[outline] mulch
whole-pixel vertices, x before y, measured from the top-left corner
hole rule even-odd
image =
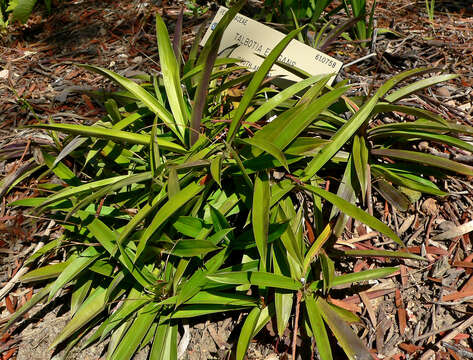
[[[102,66],[129,77],[143,73],[159,73],[153,14],[159,10],[170,27],[170,34],[180,8],[171,2],[74,0],[61,2],[51,15],[41,11],[34,13],[26,25],[13,25],[0,41],[0,158],[0,172],[4,178],[16,172],[31,169],[36,146],[53,141],[48,137],[22,126],[42,121],[93,123],[105,113],[101,105],[82,90],[112,89],[113,85],[102,78],[74,65],[80,63]],[[331,301],[358,314],[364,322],[352,325],[378,359],[473,359],[473,260],[471,232],[473,228],[473,186],[470,178],[449,176],[436,183],[452,195],[442,198],[422,197],[405,212],[397,210],[373,191],[372,212],[395,229],[411,251],[427,258],[428,262],[403,261],[399,272],[391,277],[356,288],[334,289]],[[458,74],[459,78],[426,90],[406,100],[462,124],[473,125],[473,5],[460,1],[437,1],[434,23],[429,21],[422,1],[400,0],[396,1],[378,0],[375,15],[378,28],[387,28],[390,32],[379,31],[373,46],[363,46],[340,38],[331,45],[327,52],[350,66],[344,68],[339,77],[349,79],[355,93],[368,95],[394,73],[422,66],[434,67]],[[47,237],[56,235],[60,228],[50,221],[7,206],[9,202],[35,195],[36,182],[25,180],[4,197],[0,206],[0,281],[7,289],[0,300],[0,325],[33,294],[35,288],[11,281],[26,269],[22,263]],[[350,222],[346,232],[336,246],[356,249],[391,248],[391,244],[361,224]],[[473,154],[423,141],[419,146],[419,150],[473,164]],[[190,10],[185,17],[183,42],[186,48],[191,45],[196,30],[211,14],[193,15]],[[8,333],[0,339],[0,353],[3,360],[15,358],[22,334]],[[337,263],[337,268],[346,271],[358,271],[391,263],[388,258]],[[287,359],[288,347],[274,337],[266,336],[267,346],[273,350],[268,355]]]

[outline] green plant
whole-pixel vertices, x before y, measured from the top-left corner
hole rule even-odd
[[[435,0],[425,0],[425,5],[427,14],[428,14],[429,20],[432,24],[434,20],[435,4]]]
[[[14,202],[10,206],[31,206],[63,225],[63,236],[50,242],[28,260],[28,264],[60,254],[63,261],[39,267],[25,275],[21,281],[50,281],[10,319],[7,328],[42,299],[52,300],[63,288],[70,288],[72,318],[51,346],[66,342],[68,350],[89,334],[85,346],[110,338],[107,359],[130,359],[136,351],[151,343],[151,359],[176,359],[178,320],[221,312],[249,310],[235,350],[237,360],[244,358],[249,342],[273,317],[280,337],[295,312],[294,338],[299,327],[315,339],[321,359],[332,359],[327,326],[350,359],[371,359],[369,352],[347,323],[359,320],[357,316],[330,303],[328,296],[332,287],[388,276],[398,269],[392,266],[356,273],[337,274],[334,259],[344,257],[422,258],[402,250],[348,250],[334,246],[334,241],[342,232],[350,216],[392,239],[401,249],[405,245],[389,227],[355,205],[356,197],[363,199],[372,174],[395,184],[397,179],[403,186],[430,193],[444,194],[422,176],[423,167],[411,172],[397,163],[389,167],[382,159],[400,157],[382,135],[401,134],[408,144],[421,138],[462,147],[466,145],[450,135],[459,132],[471,133],[473,129],[452,124],[425,110],[393,104],[405,95],[449,78],[443,76],[422,80],[389,93],[392,88],[412,76],[426,73],[427,69],[411,70],[392,77],[371,97],[360,99],[346,96],[349,86],[338,84],[333,88],[325,86],[333,74],[310,77],[279,92],[263,82],[274,61],[301,29],[292,31],[275,47],[255,74],[241,73],[233,59],[217,59],[217,50],[224,28],[245,3],[241,1],[225,15],[200,53],[194,45],[185,64],[180,65],[179,30],[171,43],[164,22],[157,14],[156,25],[162,76],[146,76],[142,85],[103,68],[83,66],[113,80],[124,89],[105,101],[107,116],[93,125],[47,123],[33,126],[50,131],[51,145],[42,147],[42,163],[11,183],[6,192],[27,176],[46,168],[40,179],[52,173],[62,182],[41,183],[37,191],[41,196]],[[471,175],[471,167],[419,153],[409,153],[414,161]],[[393,111],[405,113],[427,120],[373,126],[374,115]],[[337,195],[321,188],[327,175],[340,180]],[[242,96],[231,96],[228,88],[245,87]],[[64,163],[65,159],[75,164],[73,171]],[[351,111],[349,119],[341,115]],[[70,134],[65,139],[57,133]]]
[[[9,16],[12,20],[17,20],[22,22],[26,22],[32,11],[37,1],[38,0],[0,0],[0,27],[6,27],[8,24],[8,20]],[[52,0],[43,0],[47,8],[48,12],[51,12]]]

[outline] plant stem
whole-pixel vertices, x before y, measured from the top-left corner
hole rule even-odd
[[[295,313],[295,319],[293,336],[292,349],[292,359],[295,360],[296,358],[297,337],[298,330],[298,326],[300,310],[300,304],[302,296],[302,292],[299,290],[297,294],[296,306]]]

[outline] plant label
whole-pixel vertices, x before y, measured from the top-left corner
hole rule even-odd
[[[220,57],[229,57],[241,59],[242,65],[247,67],[251,71],[256,71],[264,60],[264,59],[279,42],[284,38],[284,34],[245,16],[237,14],[225,31],[218,51]],[[271,77],[278,77],[286,80],[298,82],[301,78],[285,69],[289,68],[298,68],[311,75],[328,74],[335,73],[329,83],[333,82],[335,76],[343,65],[342,62],[294,39],[289,44],[279,57],[278,62],[282,66],[274,65],[269,74]],[[224,7],[220,7],[201,42],[202,47],[207,42],[213,30],[221,19],[228,9]],[[286,65],[286,68],[281,67]]]

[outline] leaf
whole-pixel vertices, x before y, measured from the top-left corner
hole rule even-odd
[[[359,338],[354,334],[352,329],[345,323],[329,305],[326,301],[319,297],[316,301],[316,304],[323,318],[337,339],[340,345],[350,360],[371,360],[372,358],[371,354]]]
[[[246,0],[241,0],[227,11],[212,32],[209,38],[203,48],[197,61],[197,65],[203,65],[204,67],[200,77],[194,99],[194,105],[192,111],[191,118],[190,145],[193,146],[199,137],[200,131],[200,126],[206,103],[208,90],[212,71],[217,57],[220,44],[225,29],[246,2]]]
[[[356,170],[356,174],[359,182],[362,194],[362,201],[365,202],[366,197],[366,193],[369,179],[368,178],[368,149],[364,137],[359,135],[355,135],[353,139],[352,157],[354,165]]]
[[[261,308],[256,307],[252,309],[246,318],[241,330],[237,345],[236,356],[236,360],[243,360],[245,356],[250,342],[253,337],[253,334],[258,320],[261,312]]]
[[[142,87],[136,83],[109,70],[94,66],[88,65],[78,65],[80,66],[100,74],[114,81],[134,95],[139,100],[145,104],[149,110],[158,115],[164,122],[176,135],[184,143],[184,139],[172,115],[161,103]],[[149,139],[145,144],[149,144]]]
[[[124,299],[123,304],[105,319],[93,335],[86,341],[82,347],[82,350],[99,339],[102,341],[109,333],[117,328],[121,325],[141,308],[152,300],[144,295],[134,287],[132,287],[129,292],[128,296]]]
[[[316,82],[321,80],[327,76],[325,75],[316,75],[293,84],[290,86],[279,92],[261,105],[247,117],[245,121],[248,123],[253,123],[258,121],[267,114],[285,101],[298,93],[302,91]]]
[[[224,249],[220,251],[206,262],[204,268],[200,268],[194,272],[181,288],[177,296],[176,307],[182,304],[191,298],[195,295],[204,287],[208,280],[207,276],[217,271],[222,265],[228,256],[229,254],[228,249]]]
[[[229,144],[233,141],[240,126],[243,118],[253,98],[264,79],[275,62],[286,47],[290,42],[303,28],[299,28],[292,31],[274,47],[255,73],[254,74],[250,83],[246,89],[231,122],[227,137]]]
[[[306,295],[304,299],[311,328],[314,334],[315,339],[317,347],[321,360],[333,360],[329,339],[322,317],[321,311],[317,303],[312,295]]]
[[[211,161],[210,168],[210,172],[212,176],[212,177],[220,187],[222,187],[221,180],[222,166],[223,160],[223,156],[215,156]]]
[[[185,102],[181,86],[179,65],[172,47],[167,29],[158,11],[156,14],[156,33],[157,37],[159,58],[168,102],[174,117],[174,123],[180,135],[180,138],[184,138],[185,131],[189,123],[189,116],[186,103]]]
[[[180,216],[177,220],[172,223],[172,226],[183,235],[193,238],[197,238],[200,233],[204,227],[203,220],[189,216]]]
[[[397,90],[385,97],[385,100],[391,103],[395,102],[403,98],[408,96],[413,93],[425,88],[430,87],[438,83],[448,81],[459,77],[459,74],[447,74],[420,80],[414,83]]]
[[[288,172],[289,172],[288,164],[283,152],[279,148],[269,141],[265,140],[261,138],[257,138],[253,137],[254,138],[238,140],[238,142],[245,143],[258,148],[266,152],[271,155],[281,163]]]
[[[347,91],[347,86],[331,91],[318,98],[313,99],[309,102],[296,105],[296,106],[285,111],[270,123],[266,125],[256,133],[252,140],[262,139],[268,141],[270,140],[275,146],[282,150],[298,137],[302,131],[306,129],[317,117]],[[320,86],[324,86],[330,77],[326,76],[305,94],[306,95],[314,89],[318,90]]]
[[[161,166],[161,161],[158,141],[157,132],[157,127],[158,117],[156,116],[154,120],[153,125],[150,136],[150,166],[153,178],[157,178],[161,173],[159,170]]]
[[[177,333],[178,329],[177,324],[170,323],[162,319],[156,330],[154,339],[150,354],[150,359],[157,360],[177,360]]]
[[[59,276],[74,258],[70,257],[66,262],[48,265],[30,271],[21,277],[21,281],[24,283],[35,281],[48,280],[46,279],[56,278]]]
[[[377,257],[398,258],[405,258],[417,260],[422,261],[426,261],[426,259],[420,256],[407,252],[402,251],[380,250],[344,250],[339,253],[346,256],[355,257],[359,256],[364,257]]]
[[[447,159],[429,154],[406,150],[384,149],[375,149],[371,150],[371,155],[384,156],[391,158],[398,159],[410,162],[417,162],[423,164],[425,164],[454,172],[465,175],[473,176],[473,167],[463,164]]]
[[[155,304],[151,303],[145,306],[138,312],[137,316],[113,352],[113,353],[109,360],[127,360],[131,359],[139,347],[153,323],[158,313]]]
[[[380,164],[375,164],[371,166],[372,173],[376,176],[381,176],[390,181],[400,186],[403,186],[421,192],[439,196],[444,196],[449,194],[445,192],[440,190],[435,184],[428,180],[416,175],[410,174],[405,174],[397,173],[389,168]]]
[[[101,254],[93,247],[89,247],[71,261],[68,265],[61,273],[51,287],[50,294],[47,301],[51,301],[55,294],[68,283],[73,280],[85,269],[97,259]]]
[[[67,324],[58,335],[50,346],[50,349],[54,348],[72,335],[78,330],[84,326],[90,321],[94,319],[99,313],[105,309],[106,305],[106,300],[105,296],[106,292],[106,289],[102,287],[97,287],[94,291],[87,299],[79,309],[71,320]]]
[[[207,275],[207,278],[211,280],[226,284],[238,284],[236,285],[247,284],[254,285],[260,287],[270,287],[289,290],[298,290],[302,288],[302,284],[295,280],[286,276],[263,272],[249,271],[236,271],[232,272],[223,272],[215,273],[211,275]]]
[[[260,257],[260,271],[266,271],[267,259],[268,236],[269,224],[270,196],[270,186],[268,176],[265,172],[256,174],[252,206],[252,224],[255,241]]]
[[[427,132],[431,129],[424,131],[410,131],[408,130],[404,131],[400,130],[384,131],[380,133],[376,133],[370,138],[385,137],[391,138],[396,137],[403,138],[403,139],[407,138],[408,141],[415,141],[421,139],[431,140],[438,143],[442,144],[446,144],[460,148],[468,151],[473,152],[473,145],[467,142],[457,138],[451,136],[435,133]]]
[[[147,288],[156,281],[156,276],[152,274],[143,267],[136,266],[131,262],[130,255],[117,241],[117,236],[108,226],[98,219],[96,217],[87,227],[90,232],[111,255],[117,258],[120,262],[130,273],[137,281],[140,284],[145,288]],[[117,244],[120,251],[120,255],[116,256],[117,251]]]
[[[54,157],[47,153],[46,151],[42,150],[41,152],[45,163],[55,175],[69,185],[74,186],[81,185],[81,181],[77,178],[73,171],[60,161],[56,166],[53,166],[54,161]]]
[[[333,285],[333,279],[335,275],[334,262],[322,251],[319,255],[320,263],[322,271],[323,277],[323,290],[326,295],[327,293]]]
[[[211,241],[205,240],[199,240],[195,239],[193,240],[178,240],[173,248],[170,252],[173,255],[181,257],[185,257],[202,256],[212,251],[219,249],[219,247],[215,246]]]
[[[344,213],[349,216],[354,218],[361,222],[362,222],[374,229],[384,234],[393,240],[401,246],[406,247],[403,243],[395,233],[386,225],[379,220],[352,204],[336,195],[329,192],[313,186],[309,185],[303,185],[303,188],[321,197],[330,202],[338,208]]]
[[[83,302],[86,298],[91,288],[93,280],[94,280],[94,276],[89,273],[85,273],[80,275],[74,285],[74,289],[71,296],[71,300],[70,311],[71,315],[74,315],[78,309],[79,309]]]
[[[313,243],[307,252],[304,258],[303,265],[303,271],[304,277],[306,275],[313,258],[318,255],[321,249],[328,239],[332,231],[332,227],[330,223],[326,225],[326,226]]]
[[[135,263],[143,251],[144,250],[149,239],[169,218],[185,204],[206,188],[198,183],[191,183],[175,195],[172,200],[169,200],[162,206],[154,217],[150,225],[146,228],[139,241],[134,261]]]
[[[274,297],[274,301],[277,324],[277,331],[280,338],[282,338],[286,328],[288,324],[291,313],[293,304],[293,294],[286,291],[281,291],[275,290]],[[285,253],[274,248],[273,255],[273,261],[274,273],[277,275],[289,274],[290,273],[289,269],[283,269],[287,267],[284,257]]]
[[[65,158],[72,152],[82,145],[82,144],[88,140],[87,138],[77,136],[66,145],[61,151],[56,158],[52,166],[53,167],[54,167],[61,161]]]
[[[25,23],[30,15],[35,5],[37,0],[17,0],[17,4],[13,10],[12,15],[13,19],[21,21],[23,23]]]
[[[46,124],[30,125],[27,127],[57,130],[67,133],[85,136],[107,139],[114,141],[134,144],[149,145],[151,140],[149,135],[138,134],[114,129],[112,128],[103,128],[95,126],[91,126],[71,124],[61,124],[50,123]],[[163,149],[180,153],[184,153],[185,149],[181,146],[166,140],[158,138],[157,141],[158,145]]]
[[[305,170],[305,176],[302,181],[304,181],[315,176],[318,171],[328,162],[365,122],[369,119],[371,113],[380,98],[384,96],[391,88],[401,81],[410,76],[427,71],[427,68],[420,68],[401,73],[393,77],[380,87],[373,97],[360,108],[353,117],[340,128],[331,139],[331,143],[324,147],[311,161]]]
[[[405,195],[391,185],[387,182],[380,178],[376,183],[376,187],[374,184],[373,186],[383,197],[385,199],[393,206],[397,208],[397,209],[401,211],[405,211],[410,207],[410,202],[406,195]]]
[[[362,271],[353,273],[349,273],[334,277],[332,282],[332,286],[336,286],[355,283],[355,282],[359,282],[369,280],[373,280],[383,278],[392,274],[397,271],[399,271],[399,267],[385,267],[381,268]]]
[[[168,199],[171,201],[177,193],[179,193],[180,189],[179,180],[177,172],[176,167],[171,167],[169,170],[167,187],[168,193]]]

